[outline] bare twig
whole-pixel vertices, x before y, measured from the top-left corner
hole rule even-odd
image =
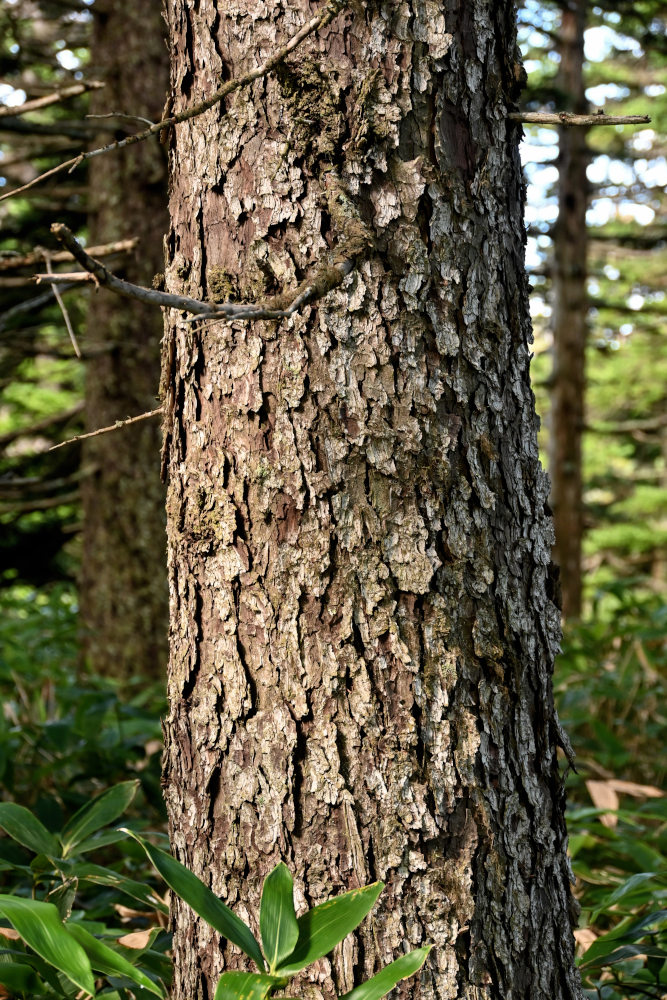
[[[81,353],[77,339],[67,310],[61,295],[59,285],[54,283],[52,286],[53,292],[64,319],[67,330],[76,356],[81,360]],[[48,273],[52,275],[53,273],[50,256],[47,252],[44,252],[44,258]]]
[[[89,256],[65,225],[56,223],[50,229],[94,280],[123,296],[137,299],[152,305],[191,313],[195,317],[211,320],[215,319],[238,320],[283,319],[292,315],[303,306],[319,299],[341,283],[354,267],[354,259],[365,253],[371,244],[370,234],[362,223],[351,215],[348,207],[347,218],[338,219],[343,236],[334,259],[321,264],[295,289],[258,303],[212,303],[142,287],[118,278],[98,261]],[[62,279],[62,275],[42,274],[37,277],[40,282],[54,283]],[[71,274],[63,277],[81,281],[80,276]]]
[[[576,126],[620,125],[631,124],[647,124],[651,122],[651,117],[644,115],[610,116],[601,111],[594,114],[577,114],[566,112],[551,113],[547,112],[514,112],[509,114],[508,118],[513,121],[532,124]]]
[[[96,430],[75,436],[51,447],[48,451],[52,451],[76,442],[94,437],[117,430],[129,425],[160,415],[163,411],[163,407],[161,406],[153,410],[142,413],[133,417],[117,421],[113,424]]]
[[[42,248],[36,248],[33,252],[24,255],[14,254],[0,257],[0,271],[11,270],[31,266],[42,261],[44,257],[44,252]],[[138,242],[138,237],[95,246],[88,249],[88,253],[96,257],[101,257],[133,250]],[[50,252],[50,258],[53,263],[73,260],[72,255],[68,250]]]
[[[54,280],[65,281],[77,284],[88,283],[94,283],[98,289],[101,283],[93,273],[86,271],[76,271],[74,272],[58,272],[56,277],[51,277],[52,271],[45,274],[38,274],[33,276],[31,280],[38,284],[45,282],[53,284]]]
[[[0,106],[0,117],[13,117],[43,108],[81,94],[91,90],[103,88],[105,84],[99,81],[89,81],[76,84],[53,93],[25,102],[21,105],[13,107],[6,106]]]
[[[140,116],[128,114],[121,112],[110,112],[103,114],[89,114],[85,116],[88,119],[121,119],[129,121],[136,122],[152,127],[155,123],[150,120]]]
[[[64,170],[72,170],[87,160],[99,155],[139,142],[183,122],[199,116],[239,89],[266,75],[278,65],[312,33],[328,25],[346,5],[347,0],[329,0],[324,8],[301,28],[287,43],[258,67],[234,79],[228,81],[208,98],[196,105],[152,125],[143,131],[96,149],[84,152],[33,179],[29,182],[0,196],[0,201],[26,191],[42,181]]]

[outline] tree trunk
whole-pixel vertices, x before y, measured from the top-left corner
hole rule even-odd
[[[589,162],[585,129],[560,127],[559,132],[559,212],[554,234],[553,289],[553,321],[554,353],[551,400],[550,468],[555,531],[554,557],[561,571],[563,613],[566,618],[580,618],[582,595],[581,555],[584,517],[582,479],[582,439],[584,424],[585,358],[587,331],[587,239],[586,216],[588,197],[587,167]],[[564,110],[584,113],[587,109],[583,72],[586,3],[582,0],[562,9],[559,46],[560,60],[558,83],[568,105]]]
[[[80,598],[84,654],[98,673],[114,676],[162,676],[167,659],[168,611],[164,524],[164,491],[158,475],[159,423],[156,419],[85,441],[82,464],[93,472],[83,479],[83,545]],[[103,290],[91,297],[87,331],[87,345],[102,352],[86,366],[86,422],[90,431],[156,407],[162,320],[155,310],[137,301],[125,301],[120,309],[112,294]],[[89,239],[94,244],[137,235],[140,244],[124,273],[130,281],[150,285],[155,274],[163,269],[163,237],[168,225],[166,198],[166,164],[163,150],[154,142],[131,146],[113,155],[92,159],[90,169],[91,210]],[[118,111],[160,120],[168,83],[168,60],[159,5],[152,0],[123,4],[115,0],[95,0],[91,58],[93,75],[106,81],[105,89],[94,94],[93,113]],[[100,144],[110,141],[108,131],[100,136]],[[125,124],[120,120],[121,135],[126,134]]]
[[[162,377],[174,410],[168,418],[168,516],[171,647],[165,763],[166,795],[174,853],[242,915],[256,920],[262,878],[281,857],[294,870],[300,906],[380,878],[388,885],[364,929],[316,968],[307,996],[332,998],[405,950],[429,940],[436,946],[420,979],[401,984],[402,997],[570,998],[580,995],[573,960],[569,875],[551,674],[561,628],[549,570],[552,527],[545,508],[549,483],[538,462],[529,348],[518,129],[505,119],[521,78],[511,3],[405,0],[388,5],[358,3],[294,52],[277,72],[174,130],[167,290],[205,297],[253,299],[296,284],[313,264],[337,252],[351,218],[370,244],[367,257],[337,291],[285,322],[196,324],[172,312]],[[169,0],[175,110],[191,105],[273,53],[314,11],[306,0],[282,6]],[[186,907],[174,900],[175,1000],[212,997],[219,972],[242,961]]]

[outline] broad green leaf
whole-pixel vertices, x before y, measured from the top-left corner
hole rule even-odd
[[[93,833],[117,819],[128,807],[137,791],[139,781],[135,780],[123,782],[107,790],[85,805],[73,816],[63,829],[60,836],[63,850],[63,856],[67,856],[78,844],[86,840]]]
[[[598,937],[590,946],[581,958],[581,966],[597,964],[600,957],[609,954],[618,946],[639,940],[649,935],[650,929],[658,930],[667,924],[667,910],[658,910],[648,914],[637,920],[628,918],[605,934]]]
[[[9,960],[15,960],[23,964],[29,965],[41,979],[45,983],[59,996],[79,992],[75,986],[50,964],[34,952],[25,951],[21,952],[7,949],[3,949],[3,955],[9,956]],[[43,993],[45,997],[51,995],[46,987],[43,987]],[[37,993],[29,999],[35,1000],[42,995]],[[66,985],[66,991],[63,987],[64,981]]]
[[[147,976],[133,965],[126,959],[90,933],[84,928],[75,923],[71,923],[66,926],[68,931],[86,952],[90,961],[92,968],[107,975],[123,976],[130,979],[143,988],[159,997],[164,997],[164,991]]]
[[[60,848],[57,839],[44,826],[38,818],[26,808],[16,803],[8,802],[0,804],[0,826],[11,837],[19,843],[38,854],[44,854],[59,858]]]
[[[29,965],[16,962],[1,962],[0,967],[0,985],[4,986],[12,995],[35,997],[42,986],[34,970]]]
[[[263,887],[260,911],[260,925],[262,944],[265,957],[269,964],[270,972],[274,972],[280,963],[290,956],[297,942],[299,933],[293,900],[293,882],[291,874],[285,864],[280,862],[266,878]]]
[[[659,884],[664,884],[665,874],[657,872],[645,872],[634,874],[616,889],[597,906],[592,918],[593,924],[601,912],[607,910],[620,900],[626,897],[626,902],[639,899],[640,902],[649,902],[654,898],[652,889],[646,886],[647,882],[655,881]]]
[[[601,968],[643,956],[661,957],[663,960],[667,957],[664,950],[659,948],[644,944],[629,944],[618,947],[606,954],[599,956],[595,962],[586,962],[585,967],[587,971],[596,968]],[[580,968],[584,969],[584,962]]]
[[[358,926],[372,908],[384,887],[384,883],[377,882],[363,888],[351,890],[313,908],[297,919],[299,934],[295,949],[285,962],[275,971],[283,975],[292,975],[324,956]]]
[[[94,884],[109,886],[142,903],[167,915],[169,910],[151,886],[125,877],[114,871],[105,867],[87,863],[75,863],[67,866],[67,872],[83,881]]]
[[[341,1000],[379,1000],[392,990],[398,982],[412,975],[421,968],[432,946],[428,945],[400,957],[384,968],[377,974],[342,997]]]
[[[142,846],[155,868],[172,890],[225,938],[238,947],[249,957],[253,959],[261,970],[265,969],[264,961],[259,944],[246,924],[230,909],[198,878],[184,866],[170,855],[155,847],[131,831],[126,831]]]
[[[269,975],[252,973],[240,971],[232,971],[221,974],[216,988],[214,1000],[264,1000],[272,989],[284,986],[288,980],[283,978]]]
[[[85,952],[81,947],[68,933],[60,919],[55,905],[35,900],[0,894],[0,914],[9,921],[27,945],[46,961],[62,972],[69,980],[89,994],[94,997],[94,982],[91,967]]]
[[[94,834],[94,835],[76,844],[76,854],[80,855],[127,839],[127,835],[121,831],[116,829],[112,829]]]

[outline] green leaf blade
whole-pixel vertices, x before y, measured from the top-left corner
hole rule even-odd
[[[0,966],[0,985],[6,988],[11,994],[21,996],[36,996],[41,984],[34,970],[29,965],[9,961],[5,961]]]
[[[265,1000],[272,989],[284,986],[286,982],[284,978],[263,974],[258,974],[240,971],[232,971],[221,974],[215,991],[214,1000]]]
[[[91,834],[111,823],[124,813],[132,801],[139,785],[139,781],[135,779],[130,781],[123,782],[105,791],[78,810],[62,830],[61,839],[64,857],[70,854],[75,847],[89,838]]]
[[[225,938],[238,947],[255,962],[260,970],[265,969],[264,960],[258,943],[251,931],[243,921],[230,909],[198,878],[184,866],[170,855],[155,847],[131,831],[125,831],[142,846],[154,867],[173,891]]]
[[[86,953],[68,932],[61,920],[55,905],[35,900],[0,894],[0,914],[9,921],[27,945],[48,963],[60,971],[77,986],[91,996],[95,994],[94,982],[91,966]]]
[[[76,877],[79,881],[95,885],[102,885],[110,887],[117,891],[168,916],[169,908],[162,901],[151,886],[125,877],[113,870],[97,865],[78,862],[67,866],[66,870],[69,875]]]
[[[43,854],[53,857],[60,857],[60,847],[56,837],[47,830],[36,816],[26,808],[15,802],[0,803],[0,827],[14,840],[38,854]]]
[[[358,926],[370,911],[384,887],[384,883],[377,882],[363,888],[351,890],[313,908],[297,919],[299,935],[295,948],[284,963],[275,970],[278,974],[291,976],[328,953],[341,941]]]
[[[396,986],[398,982],[411,976],[421,968],[432,946],[428,945],[400,957],[388,965],[371,978],[340,998],[340,1000],[380,1000]]]
[[[93,969],[106,975],[121,976],[128,978],[143,988],[159,997],[164,998],[164,991],[152,980],[123,957],[82,927],[74,923],[66,925],[69,933],[81,946],[87,954]]]
[[[263,887],[260,911],[260,927],[262,943],[265,957],[269,965],[270,972],[274,972],[281,962],[290,956],[298,940],[299,930],[293,900],[293,882],[291,874],[285,864],[280,862],[266,878]]]

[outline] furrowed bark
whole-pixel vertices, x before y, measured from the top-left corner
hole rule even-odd
[[[401,997],[567,998],[580,996],[573,960],[570,892],[551,670],[561,631],[550,569],[551,523],[546,509],[548,481],[538,462],[534,402],[528,379],[529,343],[518,125],[506,121],[521,79],[511,3],[399,0],[391,5],[357,4],[292,55],[282,69],[234,98],[224,121],[216,110],[174,128],[171,153],[171,229],[168,239],[167,292],[253,300],[292,286],[336,244],[353,214],[374,241],[367,259],[319,304],[283,322],[192,324],[172,310],[166,334],[163,369],[167,443],[171,651],[165,761],[165,790],[174,852],[245,918],[255,921],[263,877],[280,858],[294,871],[300,908],[379,877],[388,884],[370,921],[293,990],[331,999],[407,949],[431,940],[435,945],[422,976],[400,984]],[[314,10],[305,0],[286,5],[168,2],[176,113],[277,48]],[[175,999],[211,998],[221,970],[243,966],[242,957],[174,900]]]

